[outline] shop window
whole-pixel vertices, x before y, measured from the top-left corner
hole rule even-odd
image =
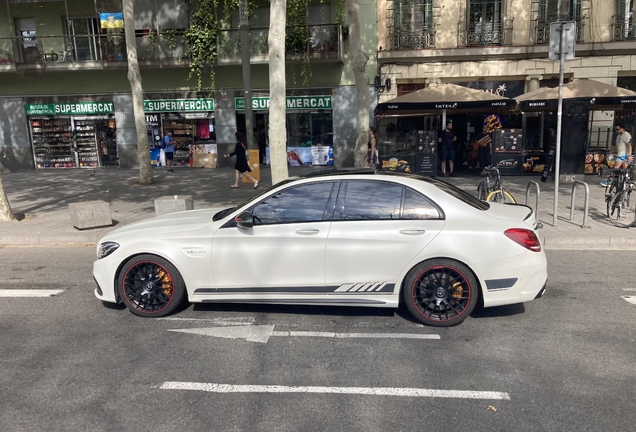
[[[313,112],[311,113],[290,113],[286,114],[287,130],[288,134],[287,141],[287,147],[310,147],[313,145],[332,145],[333,129],[333,117],[331,112]]]
[[[310,222],[315,222],[322,221],[326,206],[333,188],[338,183],[332,182],[320,182],[289,188],[277,193],[261,202],[254,207],[252,211],[254,218],[254,224],[259,225]]]

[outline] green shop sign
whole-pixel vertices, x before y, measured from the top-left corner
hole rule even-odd
[[[214,99],[178,99],[176,100],[148,100],[144,101],[144,109],[146,113],[169,112],[207,112],[214,111]]]
[[[75,115],[97,114],[110,114],[114,113],[113,102],[80,102],[78,103],[63,103],[41,104],[25,104],[26,116],[41,115]]]
[[[286,109],[289,110],[316,109],[332,109],[332,97],[327,95],[322,95],[318,96],[286,96]],[[252,110],[269,110],[270,102],[270,97],[254,97],[252,100]],[[245,110],[245,98],[239,97],[235,99],[235,108],[237,111],[241,111]]]

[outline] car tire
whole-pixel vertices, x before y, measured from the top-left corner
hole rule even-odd
[[[118,288],[120,297],[125,305],[133,314],[144,317],[160,317],[170,314],[181,304],[185,297],[186,289],[182,276],[174,266],[167,260],[154,255],[140,255],[132,258],[123,266],[118,278]]]
[[[460,324],[472,313],[478,300],[479,294],[478,284],[471,270],[463,264],[449,259],[433,259],[422,262],[410,270],[405,279],[403,291],[403,300],[412,315],[423,324],[439,327],[446,327]]]

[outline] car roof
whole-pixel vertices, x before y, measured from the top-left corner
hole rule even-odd
[[[296,177],[301,178],[306,178],[327,177],[336,176],[359,175],[373,175],[392,176],[416,179],[422,181],[426,181],[433,184],[432,178],[416,174],[387,170],[380,170],[373,168],[354,168],[348,169],[334,168],[332,169],[323,169],[309,173],[300,174]]]

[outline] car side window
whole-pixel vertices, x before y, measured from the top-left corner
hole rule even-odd
[[[333,188],[336,182],[330,182],[324,181],[287,188],[271,196],[256,204],[252,209],[255,225],[282,224],[289,223],[310,222],[314,222],[323,220],[323,216]]]
[[[399,219],[404,188],[400,185],[376,181],[348,181],[341,190],[338,199],[339,203],[334,219],[349,220],[376,220]],[[345,195],[342,200],[340,195]]]
[[[410,189],[406,188],[404,196],[404,200],[402,212],[402,219],[440,219],[441,217],[439,210],[427,199],[421,195]]]

